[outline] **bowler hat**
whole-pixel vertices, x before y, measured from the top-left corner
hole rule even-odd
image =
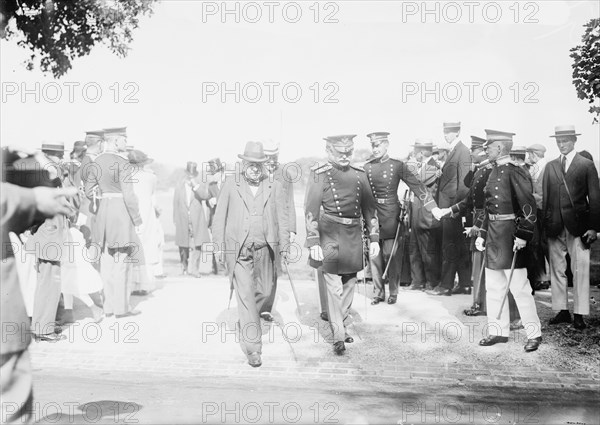
[[[265,155],[263,148],[262,142],[256,142],[250,141],[246,143],[245,149],[243,154],[238,154],[238,158],[251,162],[256,162],[260,163],[265,162],[269,159]]]

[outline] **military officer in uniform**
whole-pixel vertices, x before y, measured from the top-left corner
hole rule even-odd
[[[456,216],[461,215],[466,217],[467,228],[465,232],[472,239],[471,250],[472,260],[473,304],[471,308],[464,310],[464,314],[468,316],[486,315],[485,298],[485,275],[481,273],[484,257],[483,253],[475,248],[475,242],[483,223],[485,203],[485,196],[484,189],[493,165],[487,158],[484,148],[485,139],[475,136],[471,136],[471,156],[474,169],[466,175],[464,183],[469,189],[468,195],[461,201],[442,211],[444,216],[451,215]]]
[[[318,164],[311,169],[305,200],[305,219],[307,230],[306,245],[310,250],[309,264],[315,268],[321,268],[327,289],[327,301],[329,321],[332,329],[335,354],[341,355],[345,350],[345,342],[352,343],[353,339],[345,330],[353,298],[357,272],[363,269],[362,217],[364,217],[369,234],[370,244],[370,258],[376,257],[379,253],[379,229],[374,198],[365,171],[350,164],[354,148],[353,135],[325,137],[328,157],[328,163]]]
[[[400,211],[400,202],[398,196],[398,186],[403,180],[415,195],[423,199],[423,207],[430,212],[437,207],[433,198],[423,183],[421,183],[405,163],[389,157],[388,152],[389,145],[388,132],[375,132],[367,135],[370,139],[372,151],[372,156],[366,163],[364,168],[376,202],[377,215],[380,228],[379,233],[380,254],[370,260],[371,264],[375,295],[371,304],[375,305],[385,300],[385,283],[382,276],[389,261],[389,293],[388,304],[396,304],[400,277],[400,262],[404,253],[400,251],[391,259],[392,249],[397,236]]]
[[[104,129],[104,151],[94,159],[98,173],[89,175],[85,182],[85,194],[91,201],[95,190],[98,190],[100,201],[92,233],[92,239],[103,252],[100,262],[101,276],[103,281],[105,298],[104,308],[107,316],[119,318],[137,315],[139,311],[131,309],[129,302],[129,288],[134,264],[141,265],[143,260],[142,248],[137,233],[141,232],[142,223],[137,198],[133,190],[134,168],[122,154],[127,141],[126,128]]]
[[[91,230],[94,225],[95,216],[98,206],[98,191],[97,186],[92,195],[91,199],[85,196],[84,189],[86,181],[99,173],[97,166],[94,163],[95,158],[102,152],[102,145],[104,133],[102,130],[96,130],[92,131],[87,131],[85,138],[86,152],[82,160],[79,175],[81,180],[74,183],[79,187],[83,194],[79,210],[78,223],[88,243],[91,242]]]
[[[485,214],[480,234],[476,241],[477,250],[485,251],[486,268],[487,310],[489,335],[478,343],[482,346],[488,346],[508,341],[510,323],[509,316],[509,306],[506,301],[500,309],[509,284],[527,334],[528,340],[524,348],[528,352],[537,350],[541,342],[541,327],[531,289],[527,277],[527,259],[525,247],[528,241],[532,241],[536,218],[536,203],[533,196],[531,180],[528,171],[510,161],[510,151],[512,147],[514,133],[486,130],[487,140],[485,147],[493,167],[489,175],[485,190]],[[515,261],[512,282],[508,282],[514,257]],[[500,313],[500,320],[495,319]]]

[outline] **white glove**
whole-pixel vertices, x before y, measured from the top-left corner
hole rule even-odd
[[[322,248],[318,245],[313,245],[315,246],[310,247],[310,256],[313,260],[321,262],[324,260],[324,256]]]
[[[432,209],[432,214],[436,220],[440,220],[442,216],[442,211],[440,208],[436,207]]]
[[[369,250],[369,254],[371,258],[373,258],[377,257],[380,251],[380,247],[378,242],[371,242],[370,245]]]
[[[475,242],[475,246],[478,251],[484,251],[485,249],[485,241],[483,238],[479,237],[478,237]]]
[[[217,202],[215,197],[208,199],[208,203],[211,208],[215,207],[216,203]]]
[[[515,237],[513,248],[513,251],[517,251],[521,249],[525,248],[525,247],[527,243],[525,240]]]
[[[292,232],[290,232],[290,235],[289,240],[290,244],[293,244],[295,240],[296,236],[296,233]]]

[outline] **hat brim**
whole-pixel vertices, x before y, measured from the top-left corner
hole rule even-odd
[[[572,134],[559,134],[551,135],[548,137],[552,138],[568,136],[579,136],[582,134],[580,133],[574,133]]]
[[[268,161],[268,158],[266,157],[262,158],[258,158],[248,157],[244,155],[240,154],[238,154],[238,158],[251,162],[259,163],[263,163]]]

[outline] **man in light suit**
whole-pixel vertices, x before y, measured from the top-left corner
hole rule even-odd
[[[470,293],[471,266],[467,240],[463,234],[463,229],[461,217],[444,217],[442,221],[442,253],[441,284],[428,293],[432,295],[444,295],[448,296],[454,293]],[[460,140],[460,122],[445,122],[443,126],[445,139],[450,149],[447,157],[442,167],[437,190],[437,201],[439,208],[448,208],[464,199],[467,195],[469,189],[464,183],[464,179],[471,167],[471,159],[469,150]],[[455,276],[458,272],[458,287],[453,291]]]
[[[236,292],[238,306],[241,346],[248,359],[248,364],[253,367],[261,367],[262,335],[260,320],[260,314],[265,311],[274,281],[276,251],[286,260],[289,240],[289,235],[283,187],[279,181],[269,181],[263,167],[267,160],[261,142],[248,142],[243,155],[237,155],[243,160],[241,174],[236,173],[227,177],[217,200],[217,206],[212,228],[218,259],[225,263],[230,280]]]
[[[543,219],[548,241],[552,296],[552,309],[560,312],[548,323],[553,324],[572,322],[568,307],[566,265],[565,253],[571,256],[571,268],[573,272],[574,314],[573,326],[580,331],[586,327],[582,315],[589,315],[590,255],[590,245],[597,240],[597,233],[600,229],[600,194],[598,174],[594,163],[578,154],[574,149],[578,134],[573,126],[557,126],[553,136],[561,154],[559,158],[549,162],[544,170],[543,183]]]

